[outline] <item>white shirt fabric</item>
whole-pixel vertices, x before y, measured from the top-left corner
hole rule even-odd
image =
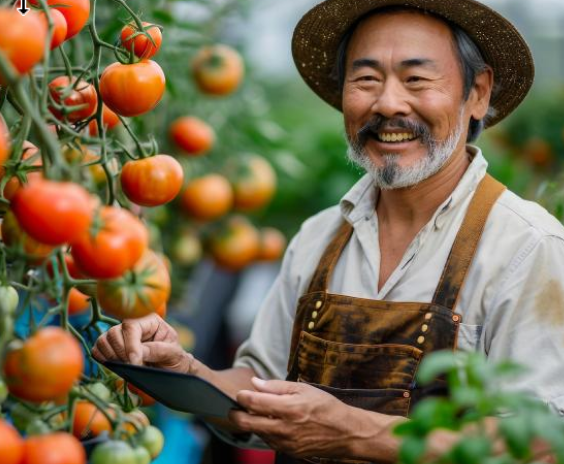
[[[530,371],[513,383],[512,388],[530,393],[549,404],[560,414],[564,414],[564,240],[564,227],[544,209],[534,202],[526,201],[506,190],[498,200],[490,214],[455,310],[463,316],[458,337],[458,349],[482,351],[492,360],[511,359],[528,367]],[[286,378],[292,328],[298,300],[307,290],[320,258],[344,219],[354,227],[353,234],[338,261],[329,285],[329,292],[363,298],[403,302],[431,302],[452,245],[463,220],[474,191],[486,172],[487,162],[478,148],[467,146],[474,158],[452,195],[440,206],[431,219],[410,244],[401,261],[380,291],[378,287],[380,260],[377,217],[375,207],[378,192],[369,174],[359,180],[337,205],[323,211],[304,222],[299,232],[290,243],[279,275],[260,309],[249,338],[238,350],[234,366],[252,368],[259,377],[266,379],[282,379]]]

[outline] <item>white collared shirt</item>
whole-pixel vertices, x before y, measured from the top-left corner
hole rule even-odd
[[[458,345],[460,349],[481,351],[493,360],[510,359],[530,367],[530,371],[515,382],[511,387],[531,393],[549,404],[560,414],[564,413],[564,227],[544,209],[534,202],[526,201],[506,190],[493,207],[455,309],[463,318],[459,333]],[[360,179],[342,199],[339,205],[323,211],[304,222],[299,232],[290,243],[279,275],[263,304],[255,321],[250,337],[238,350],[235,366],[252,368],[260,377],[267,379],[282,379],[286,377],[293,321],[299,298],[306,292],[320,258],[343,220],[347,220],[354,228],[353,234],[337,263],[329,287],[329,292],[357,297],[392,301],[431,302],[452,245],[463,220],[474,191],[486,172],[487,162],[478,148],[469,146],[468,150],[476,155],[454,191],[412,241],[399,264],[380,291],[378,287],[380,262],[378,223],[375,207],[377,191],[369,174]]]

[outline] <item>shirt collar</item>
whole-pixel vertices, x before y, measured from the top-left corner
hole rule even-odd
[[[432,220],[436,229],[440,229],[444,222],[445,213],[451,210],[462,202],[467,197],[469,193],[475,190],[485,174],[488,164],[481,151],[478,147],[471,145],[467,145],[467,151],[472,157],[472,161],[457,186],[452,193],[437,210],[434,215]],[[346,221],[352,224],[363,218],[372,217],[374,213],[379,191],[374,185],[372,177],[367,173],[343,196],[340,202],[341,213]]]

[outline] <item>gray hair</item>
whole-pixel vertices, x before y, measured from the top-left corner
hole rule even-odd
[[[479,48],[463,29],[441,17],[431,13],[423,12],[437,18],[447,24],[451,31],[453,36],[455,48],[459,59],[463,78],[463,90],[464,100],[467,101],[477,76],[489,68]],[[334,75],[338,82],[341,93],[344,86],[346,70],[346,53],[351,39],[356,27],[367,16],[364,16],[355,23],[344,35],[338,48],[336,65]],[[490,105],[486,115],[482,120],[477,120],[471,117],[469,124],[467,138],[467,143],[471,143],[476,140],[484,129],[488,120],[496,114],[495,108]],[[422,12],[423,11],[405,7],[391,7],[378,10],[369,14],[376,14],[385,12],[408,11]],[[494,87],[494,95],[499,89]]]

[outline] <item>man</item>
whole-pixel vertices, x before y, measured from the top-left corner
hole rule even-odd
[[[237,430],[255,433],[280,453],[279,462],[298,462],[300,457],[319,462],[392,462],[397,459],[398,443],[391,432],[420,398],[440,391],[440,383],[425,391],[416,384],[415,375],[422,355],[440,349],[480,350],[493,359],[510,358],[531,367],[531,372],[515,388],[530,392],[560,412],[564,411],[564,394],[561,359],[564,355],[564,295],[561,282],[564,259],[564,228],[537,204],[518,198],[486,174],[487,164],[479,149],[466,144],[478,136],[482,128],[494,125],[516,108],[532,84],[534,68],[528,47],[512,25],[492,10],[472,0],[326,0],[302,18],[294,34],[293,51],[297,67],[308,84],[322,98],[343,112],[350,158],[368,171],[339,204],[306,221],[287,251],[279,277],[264,304],[248,341],[240,348],[233,370],[214,372],[181,350],[172,329],[156,316],[125,322],[100,338],[94,350],[96,357],[152,364],[205,377],[236,399],[250,412],[234,411],[230,418]]]

